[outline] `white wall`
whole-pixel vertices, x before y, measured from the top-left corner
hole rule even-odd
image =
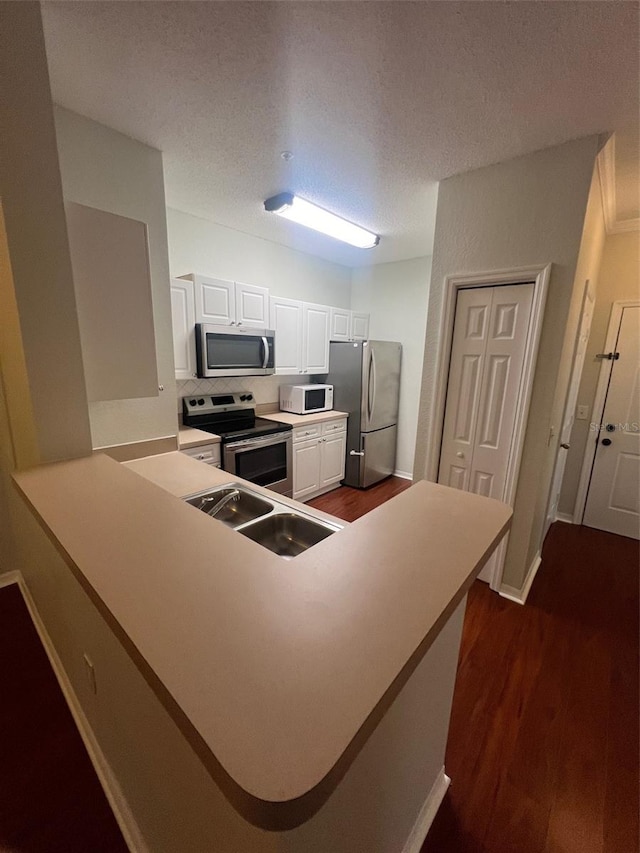
[[[167,215],[170,270],[172,277],[195,272],[230,280],[268,287],[271,295],[348,308],[351,301],[351,273],[350,269],[174,209],[168,208]],[[203,393],[223,393],[227,391],[253,390],[258,404],[277,404],[279,385],[293,382],[304,384],[310,379],[296,375],[292,377],[283,376],[191,381],[177,381],[177,409],[181,412],[181,398],[192,393],[196,388]]]
[[[591,329],[578,396],[577,405],[588,405],[589,413],[587,420],[576,420],[573,426],[559,505],[559,512],[573,515],[581,471],[588,439],[595,435],[590,429],[590,422],[598,420],[601,413],[592,411],[601,363],[595,357],[596,353],[603,352],[612,306],[615,301],[640,299],[640,232],[614,234],[606,237],[599,267],[596,300]]]
[[[162,153],[78,114],[56,107],[55,118],[64,199],[148,223],[148,233],[158,380],[165,390],[154,397],[89,403],[93,448],[175,435],[178,429],[175,411],[175,379],[172,341],[166,218]]]
[[[402,364],[399,407],[396,470],[411,477],[413,471],[424,346],[428,297],[431,269],[431,257],[427,256],[410,260],[353,269],[351,309],[370,313],[370,338],[375,339],[399,341],[402,345]]]
[[[574,290],[574,280],[586,208],[599,138],[589,137],[444,180],[439,189],[432,276],[429,300],[415,467],[416,478],[426,476],[428,451],[439,442],[439,427],[430,431],[436,384],[436,355],[439,346],[444,278],[449,275],[482,272],[553,263],[518,485],[504,573],[504,583],[519,589],[539,547],[557,445],[557,436],[549,441],[550,426],[559,424],[566,395],[575,330],[567,327]]]
[[[351,282],[350,269],[177,210],[168,208],[167,213],[170,270],[173,277],[195,272],[230,280],[268,287],[272,295],[337,306],[346,308],[350,306]]]

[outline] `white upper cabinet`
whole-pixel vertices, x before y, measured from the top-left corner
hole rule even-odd
[[[270,324],[275,331],[276,361],[276,373],[282,375],[327,373],[329,357],[329,332],[331,307],[277,297],[271,297]]]
[[[195,353],[195,299],[193,282],[185,279],[173,279],[171,283],[171,301],[175,374],[176,379],[191,379],[196,376]]]
[[[270,300],[270,328],[275,331],[275,360],[276,374],[289,375],[301,373],[303,368],[303,303],[298,301],[283,298],[273,297]]]
[[[331,324],[330,341],[349,341],[350,337],[351,313],[348,309],[336,308],[331,308]]]
[[[369,315],[361,312],[354,312],[347,309],[339,308],[331,308],[330,341],[339,341],[368,340],[369,331]]]
[[[351,312],[350,335],[350,340],[367,340],[369,336],[369,314],[357,312]]]
[[[269,324],[269,292],[267,288],[235,282],[235,323],[239,326],[247,326],[267,328]]]
[[[303,303],[303,372],[312,374],[317,373],[327,373],[329,368],[329,338],[331,309],[327,306]]]
[[[196,322],[217,325],[235,325],[265,328],[268,326],[269,312],[269,293],[268,288],[195,274],[182,277],[194,283]]]
[[[195,294],[196,322],[218,325],[229,325],[235,322],[236,309],[235,288],[235,282],[199,275],[188,276],[194,282]]]

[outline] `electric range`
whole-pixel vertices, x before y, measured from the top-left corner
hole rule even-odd
[[[257,417],[255,399],[251,392],[238,392],[226,394],[202,395],[191,395],[182,398],[184,425],[221,436],[222,468],[237,476],[287,496],[292,496],[293,481],[292,466],[292,427],[288,424]]]

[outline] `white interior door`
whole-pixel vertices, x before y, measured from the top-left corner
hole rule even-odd
[[[620,355],[613,362],[589,489],[583,523],[588,526],[634,538],[640,539],[640,307],[623,307],[615,351]]]
[[[516,285],[461,289],[457,297],[438,482],[493,498],[503,499],[529,326],[534,288],[532,283]],[[479,579],[490,582],[497,558],[504,556],[500,549],[481,572]]]
[[[595,302],[595,292],[592,283],[588,279],[585,283],[581,320],[576,341],[571,375],[560,434],[559,443],[542,540],[543,541],[550,526],[556,519],[559,501],[574,420],[578,394],[590,332]]]

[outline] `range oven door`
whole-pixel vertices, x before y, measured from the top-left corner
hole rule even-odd
[[[292,434],[288,432],[262,437],[251,438],[225,444],[223,450],[223,469],[250,482],[266,487],[285,496],[292,497],[293,479]]]
[[[198,377],[207,378],[230,376],[268,375],[275,373],[275,334],[272,330],[260,329],[241,329],[230,326],[218,326],[206,324],[196,324],[196,351]]]

